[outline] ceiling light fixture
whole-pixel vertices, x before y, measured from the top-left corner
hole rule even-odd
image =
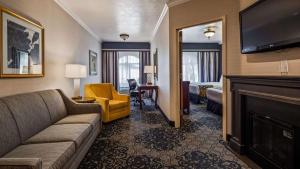
[[[125,42],[129,37],[129,35],[125,33],[121,33],[123,34],[120,34],[120,38],[124,40]]]
[[[214,28],[216,28],[214,26],[210,26],[206,28],[204,32],[204,35],[209,39],[214,36],[216,32],[215,32]]]

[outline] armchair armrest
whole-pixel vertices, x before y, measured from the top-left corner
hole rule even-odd
[[[38,158],[0,158],[0,169],[42,169],[42,160]]]
[[[116,100],[125,101],[130,103],[130,96],[125,94],[119,94],[118,92],[114,91],[113,91],[112,95],[113,93],[113,99]]]
[[[108,110],[109,106],[109,99],[100,97],[96,97],[96,101],[101,107],[103,112],[106,112]]]
[[[58,90],[60,93],[65,103],[68,113],[69,114],[76,114],[93,113],[101,113],[101,108],[99,104],[95,103],[88,104],[82,103],[77,103],[71,99],[66,96],[61,90]]]

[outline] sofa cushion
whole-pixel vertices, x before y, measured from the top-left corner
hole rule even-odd
[[[60,94],[57,90],[47,90],[49,91],[45,91],[39,92],[39,93],[45,102],[49,111],[51,119],[52,124],[56,122],[66,116],[67,116],[67,112],[66,107],[62,98]]]
[[[92,128],[90,124],[62,124],[60,125],[53,125],[47,128],[39,133],[28,139],[25,143],[25,144],[42,143],[60,142],[71,141],[75,142],[76,146],[76,147],[80,147],[85,138],[87,138],[90,133]]]
[[[100,114],[96,113],[92,113],[94,114],[82,114],[74,115],[70,115],[57,122],[56,124],[80,124],[78,123],[85,124],[90,124],[94,126],[95,127],[97,123],[100,123],[100,116],[101,118]]]
[[[11,113],[5,104],[1,101],[0,102],[0,157],[6,153],[14,148],[21,143],[20,137],[16,123]]]
[[[51,143],[35,144],[21,145],[19,146],[15,149],[4,156],[4,158],[41,158],[42,162],[43,169],[59,169],[63,168],[64,164],[68,162],[68,161],[72,156],[75,152],[75,144],[72,142],[61,142],[57,143]]]
[[[114,100],[109,100],[109,110],[112,111],[114,110],[123,108],[128,106],[128,102],[124,101]]]
[[[47,127],[51,124],[50,116],[47,108],[45,103],[42,98],[38,93],[26,93],[28,94],[23,94],[12,96],[6,97],[2,99],[4,103],[8,106],[11,111],[13,116],[16,121],[20,133],[21,139],[22,143],[23,142],[29,138]]]

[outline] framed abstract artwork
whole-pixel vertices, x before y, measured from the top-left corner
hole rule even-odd
[[[154,55],[153,53],[154,65],[154,80],[157,81],[158,81],[158,49],[156,48]]]
[[[26,18],[11,11],[7,9],[1,8],[1,25],[2,29],[1,34],[2,45],[1,52],[2,52],[0,61],[1,65],[1,72],[0,76],[3,78],[34,77],[44,77],[44,28],[39,24]]]
[[[98,69],[97,71],[98,63],[97,53],[91,50],[89,52],[89,74],[90,76],[94,76],[98,75]]]

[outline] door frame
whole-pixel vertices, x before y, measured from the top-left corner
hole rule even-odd
[[[228,90],[229,85],[227,85],[227,81],[226,76],[228,74],[227,63],[227,29],[226,31],[227,25],[226,20],[226,16],[222,16],[214,19],[209,19],[205,21],[194,24],[186,25],[177,29],[176,30],[176,56],[179,61],[177,66],[179,66],[180,70],[182,69],[181,61],[179,60],[182,60],[182,51],[180,47],[181,43],[180,41],[179,32],[183,29],[200,25],[202,25],[221,21],[222,23],[222,65],[223,85],[223,94],[222,99],[223,103],[222,107],[223,111],[222,118],[222,129],[223,139],[227,141],[228,117],[228,94],[229,88]],[[182,72],[180,71],[177,75],[177,77],[179,80],[179,87],[177,90],[179,93],[179,101],[180,105],[179,112],[175,115],[177,116],[175,122],[176,123],[180,126],[181,122],[181,111],[182,113],[181,106],[182,102],[181,100],[182,96],[181,92]]]

